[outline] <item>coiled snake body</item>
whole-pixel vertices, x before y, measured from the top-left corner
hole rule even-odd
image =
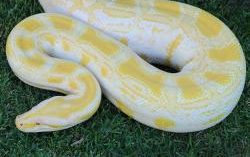
[[[84,121],[91,117],[98,108],[101,97],[101,90],[112,103],[127,115],[144,124],[162,130],[176,132],[190,132],[205,129],[222,121],[232,110],[238,102],[244,86],[246,69],[244,55],[237,39],[225,24],[207,12],[188,5],[176,2],[160,0],[145,1],[139,0],[129,0],[125,1],[119,0],[110,1],[104,0],[97,1],[87,0],[39,0],[46,12],[56,12],[76,17],[72,18],[54,13],[45,13],[32,16],[19,23],[9,35],[6,49],[8,61],[15,74],[26,83],[41,88],[62,92],[66,96],[56,96],[40,103],[29,111],[17,117],[16,122],[17,128],[25,132],[53,131],[68,128]],[[159,70],[145,61],[141,57],[149,62],[167,65],[178,69],[179,73],[170,73]]]

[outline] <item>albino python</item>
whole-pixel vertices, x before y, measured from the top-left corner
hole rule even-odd
[[[198,8],[183,3],[161,0],[112,0],[39,0],[46,12],[55,12],[39,14],[29,17],[18,24],[9,35],[6,48],[8,62],[15,74],[23,81],[35,87],[61,92],[66,95],[53,97],[40,103],[29,111],[16,117],[16,127],[25,132],[34,132],[53,131],[68,128],[87,120],[95,113],[99,106],[101,98],[101,90],[110,101],[123,112],[134,119],[148,126],[166,131],[177,132],[192,132],[208,128],[220,122],[233,110],[239,99],[243,89],[246,71],[244,54],[237,39],[227,26],[211,14]],[[178,73],[169,73],[152,66],[147,62],[165,65],[178,69]]]

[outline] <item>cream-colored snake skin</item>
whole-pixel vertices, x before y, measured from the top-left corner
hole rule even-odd
[[[243,89],[246,71],[244,54],[238,41],[234,35],[225,24],[210,14],[197,8],[182,3],[160,0],[112,0],[39,0],[46,12],[57,12],[72,16],[87,22],[84,23],[73,18],[53,13],[45,13],[32,16],[19,23],[9,35],[7,43],[7,55],[8,61],[13,71],[20,79],[29,84],[37,87],[65,93],[65,96],[57,96],[44,101],[25,113],[17,117],[16,122],[17,128],[25,132],[32,132],[53,131],[68,128],[84,121],[91,117],[97,111],[101,97],[101,90],[112,103],[126,114],[136,120],[149,126],[166,131],[177,132],[190,132],[205,129],[219,123],[233,110],[239,99]],[[138,54],[149,62],[167,65],[179,69],[179,73],[170,73],[159,70],[140,58]]]

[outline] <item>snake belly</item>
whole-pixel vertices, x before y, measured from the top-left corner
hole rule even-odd
[[[50,13],[32,16],[26,19],[16,26],[9,36],[7,44],[7,55],[10,66],[16,75],[25,82],[36,87],[63,92],[67,96],[54,97],[42,102],[23,115],[17,117],[16,124],[19,129],[26,132],[35,132],[60,130],[70,127],[86,120],[93,115],[99,106],[101,94],[100,85],[104,94],[113,104],[130,117],[146,125],[166,131],[177,132],[191,132],[208,128],[220,122],[233,110],[239,99],[244,86],[246,70],[244,54],[237,39],[228,27],[212,15],[200,9],[181,3],[161,0],[149,1],[129,0],[125,2],[120,0],[112,1],[103,0],[99,1],[81,0],[57,0],[53,1],[39,0],[45,11],[66,14],[82,20],[83,22],[61,15]],[[149,64],[145,60],[152,63],[157,63],[170,66],[178,69],[179,73],[170,73],[162,71]]]

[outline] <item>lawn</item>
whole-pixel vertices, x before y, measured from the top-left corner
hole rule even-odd
[[[43,11],[37,0],[1,0],[0,3],[0,101],[0,156],[81,156],[85,155],[92,156],[105,156],[109,155],[114,156],[158,156],[156,155],[166,156],[250,156],[250,70],[248,68],[246,82],[243,94],[237,106],[229,116],[222,122],[214,127],[200,132],[181,134],[165,132],[150,128],[131,119],[117,109],[103,96],[101,105],[97,113],[91,119],[86,122],[66,130],[49,133],[39,133],[31,134],[23,133],[16,129],[14,122],[16,115],[20,114],[28,110],[33,106],[43,100],[57,94],[57,93],[47,91],[32,87],[21,82],[12,72],[7,62],[5,52],[5,45],[7,36],[15,25],[24,18]],[[183,2],[197,6],[208,11],[218,17],[229,26],[238,38],[243,48],[246,58],[248,67],[250,63],[250,4],[247,0],[243,0],[236,2],[236,0],[227,1],[215,0],[186,0],[181,2]]]

